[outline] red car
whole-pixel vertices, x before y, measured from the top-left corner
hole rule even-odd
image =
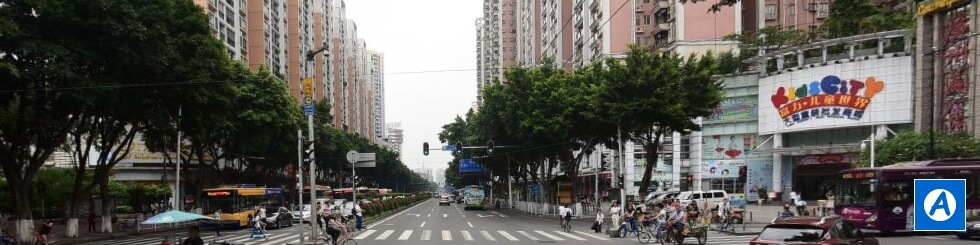
[[[757,238],[753,239],[749,244],[754,245],[785,244],[802,245],[858,244],[865,245],[875,245],[880,244],[876,238],[866,235],[854,225],[844,219],[843,217],[834,215],[825,217],[794,217],[780,218],[764,228]]]

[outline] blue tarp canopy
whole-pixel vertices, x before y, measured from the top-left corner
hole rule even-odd
[[[172,210],[153,216],[142,222],[142,224],[165,224],[192,221],[204,219],[209,220],[213,220],[213,218],[206,216],[190,213],[180,211]]]

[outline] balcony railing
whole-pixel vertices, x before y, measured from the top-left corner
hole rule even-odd
[[[854,61],[911,55],[912,51],[912,44],[915,34],[908,30],[895,30],[890,31],[826,40],[769,52],[749,59],[745,61],[751,64],[756,64],[761,76],[769,76],[786,72],[834,63],[837,64]]]

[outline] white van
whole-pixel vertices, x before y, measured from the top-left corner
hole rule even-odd
[[[677,197],[681,205],[681,207],[685,207],[691,203],[692,201],[696,201],[699,208],[703,208],[707,201],[709,209],[715,208],[724,198],[728,196],[727,192],[724,190],[710,190],[708,191],[689,191],[681,192]]]

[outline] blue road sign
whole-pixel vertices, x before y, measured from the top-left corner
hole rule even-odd
[[[966,183],[965,179],[914,179],[914,231],[964,231],[966,227],[965,211],[966,207],[965,187]]]
[[[454,144],[450,144],[448,145],[444,148],[446,152],[447,151],[455,151],[455,146]]]
[[[313,105],[309,104],[305,104],[304,106],[304,110],[306,115],[309,116],[313,115]]]

